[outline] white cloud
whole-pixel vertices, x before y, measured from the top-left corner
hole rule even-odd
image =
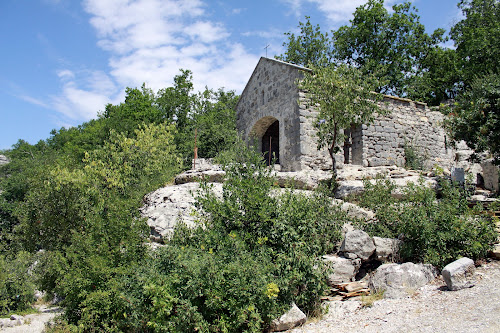
[[[62,80],[62,93],[57,96],[53,96],[51,102],[51,106],[65,117],[66,122],[86,121],[96,117],[98,112],[104,110],[105,105],[109,103],[117,102],[116,96],[119,92],[116,85],[113,81],[106,73],[99,71],[82,71],[75,73],[69,70],[62,70],[57,73]]]
[[[206,4],[200,0],[84,0],[84,9],[90,16],[90,24],[95,28],[98,39],[98,45],[109,53],[109,72],[95,71],[73,71],[66,69],[58,72],[62,85],[62,94],[52,99],[56,109],[69,119],[82,119],[87,120],[96,116],[98,110],[102,110],[107,103],[119,103],[125,87],[136,87],[144,83],[155,91],[170,86],[175,75],[179,74],[179,68],[192,70],[195,89],[226,87],[241,92],[257,61],[259,56],[248,53],[243,46],[230,40],[230,34],[222,23],[210,19],[209,15],[205,12]]]
[[[320,11],[324,13],[324,14],[334,26],[347,23],[351,19],[353,14],[357,7],[367,3],[367,0],[280,0],[287,4],[297,17],[303,17],[302,10],[302,6],[307,3],[311,3],[316,5]],[[385,0],[385,7],[389,9],[394,3],[403,2],[403,0]]]

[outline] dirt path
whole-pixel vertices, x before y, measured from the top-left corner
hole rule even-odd
[[[62,309],[58,307],[48,307],[43,305],[39,307],[40,313],[32,314],[24,316],[25,324],[17,326],[5,328],[0,329],[1,332],[16,333],[42,333],[45,327],[45,323],[49,322],[54,317],[62,312]]]
[[[319,321],[314,323],[310,323],[290,331],[294,333],[332,332],[385,332],[493,332],[500,332],[500,261],[493,261],[476,269],[476,283],[474,287],[457,291],[447,291],[444,282],[439,278],[407,298],[395,300],[377,300],[371,308],[362,308],[359,301],[354,301],[350,304],[332,304],[332,310]],[[350,301],[341,303],[351,303]]]

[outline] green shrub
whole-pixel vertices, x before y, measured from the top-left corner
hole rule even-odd
[[[378,223],[367,224],[366,228],[371,234],[380,236],[397,238],[403,241],[400,255],[403,261],[425,262],[441,267],[462,256],[478,259],[486,256],[497,236],[493,220],[481,212],[482,208],[469,209],[465,191],[448,180],[442,179],[440,183],[442,197],[438,198],[434,190],[421,184],[409,184],[403,191],[403,198],[399,200],[391,199],[383,201],[380,196],[391,192],[393,185],[387,181],[379,180],[376,185],[368,186],[360,201],[367,207],[375,211]],[[379,204],[374,203],[379,200]]]
[[[423,170],[424,168],[425,157],[420,153],[414,145],[413,143],[405,142],[404,148],[405,162],[405,168],[409,169],[418,170]]]
[[[32,255],[26,252],[20,252],[13,256],[7,256],[9,257],[0,256],[0,315],[5,315],[11,312],[29,309],[34,301],[34,284],[32,280],[32,275],[30,271],[30,267],[33,263],[32,259]]]

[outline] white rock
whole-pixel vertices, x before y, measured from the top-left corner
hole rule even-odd
[[[151,228],[151,238],[155,241],[160,241],[164,238],[168,238],[173,231],[176,225],[179,221],[183,221],[188,227],[196,227],[198,218],[196,215],[198,211],[194,207],[196,193],[199,189],[199,183],[188,183],[179,185],[167,186],[159,189],[146,195],[144,199],[145,205],[140,209],[142,216],[146,217],[148,226]],[[222,184],[216,183],[212,183],[214,192],[220,194],[222,190]]]
[[[333,268],[333,273],[328,276],[328,284],[331,286],[336,285],[341,283],[350,282],[354,279],[361,265],[361,260],[352,260],[345,258],[340,257],[336,255],[324,255],[322,258],[329,267]]]
[[[375,246],[371,237],[365,232],[361,230],[355,230],[353,231],[347,232],[341,246],[340,251],[346,256],[350,254],[354,255],[362,260],[366,260],[373,254],[375,250]]]
[[[292,308],[278,319],[273,320],[271,323],[271,332],[279,332],[288,330],[303,324],[306,322],[307,318],[305,314],[299,309],[295,303],[293,303]]]
[[[375,292],[384,291],[384,298],[403,298],[412,294],[429,282],[433,280],[437,275],[437,271],[432,265],[416,264],[409,262],[401,264],[386,264],[379,266],[370,280],[370,288]]]
[[[474,260],[464,257],[449,264],[443,268],[442,273],[443,278],[449,290],[458,290],[471,287],[474,285],[474,281],[473,281],[475,269]]]
[[[384,262],[388,261],[396,256],[401,243],[399,240],[390,238],[383,238],[374,236],[373,239],[374,244],[376,248],[375,253],[377,260]]]

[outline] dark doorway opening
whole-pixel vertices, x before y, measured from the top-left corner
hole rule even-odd
[[[274,163],[279,164],[279,121],[277,120],[271,124],[268,128],[264,134],[262,138],[262,152],[267,165]]]

